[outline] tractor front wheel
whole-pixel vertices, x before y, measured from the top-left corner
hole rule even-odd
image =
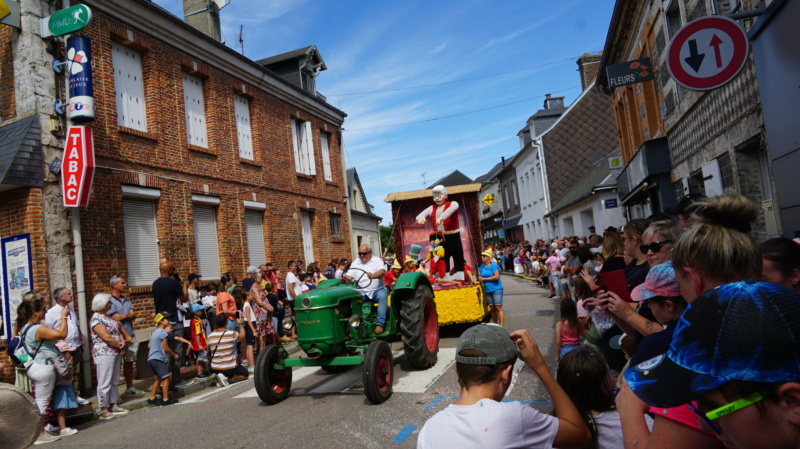
[[[261,351],[255,361],[254,378],[256,391],[260,399],[269,404],[276,404],[284,400],[288,395],[290,390],[292,379],[292,371],[291,367],[278,368],[274,366],[289,357],[284,348],[274,345],[270,345]]]
[[[403,301],[400,314],[401,318],[400,326],[406,359],[415,369],[426,369],[432,367],[437,361],[439,337],[438,317],[432,291],[428,285],[417,285],[414,297]]]
[[[378,404],[382,403],[389,399],[392,394],[393,374],[393,356],[389,344],[381,340],[375,340],[368,346],[365,359],[363,371],[363,382],[366,396],[372,402]]]

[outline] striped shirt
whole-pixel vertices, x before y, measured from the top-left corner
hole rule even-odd
[[[234,331],[225,331],[216,331],[207,336],[207,340],[209,347],[209,351],[213,352],[213,358],[211,362],[211,368],[217,370],[224,370],[231,369],[236,367],[236,359],[234,351],[234,347],[238,338],[238,333]]]

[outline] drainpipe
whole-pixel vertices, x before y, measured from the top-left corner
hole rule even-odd
[[[539,158],[542,168],[542,176],[543,190],[545,197],[545,205],[546,213],[549,213],[551,206],[550,201],[550,196],[548,186],[549,184],[547,172],[548,171],[543,148],[543,141],[540,137],[536,142],[538,149],[539,154]],[[548,236],[553,228],[552,226],[548,226]],[[547,219],[548,223],[553,217]]]
[[[84,349],[82,353],[83,393],[85,394],[90,390],[92,385],[91,374],[91,364],[90,351],[86,349],[91,342],[89,336],[88,319],[84,277],[84,268],[82,250],[81,223],[80,218],[80,207],[74,207],[71,212],[71,224],[73,236],[77,298],[79,321],[79,329],[84,341]],[[69,70],[64,70],[65,81],[64,85],[68,90],[69,82]],[[70,8],[70,0],[62,0],[62,9]],[[63,39],[65,43],[70,35],[64,35]]]

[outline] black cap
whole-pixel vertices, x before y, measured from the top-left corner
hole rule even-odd
[[[190,282],[194,280],[195,279],[199,279],[202,277],[198,274],[196,273],[192,273],[188,275],[188,281]]]
[[[606,228],[604,232],[617,232],[617,228],[616,228],[612,226],[608,226],[610,227]]]
[[[588,229],[590,230],[594,230],[596,229],[595,226],[591,225],[593,226],[589,226]]]

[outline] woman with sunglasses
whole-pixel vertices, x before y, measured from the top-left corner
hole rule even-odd
[[[677,225],[670,220],[662,220],[651,223],[644,232],[642,236],[643,243],[639,248],[641,253],[644,254],[650,267],[661,264],[671,259],[671,252],[674,244],[678,239],[682,231]]]

